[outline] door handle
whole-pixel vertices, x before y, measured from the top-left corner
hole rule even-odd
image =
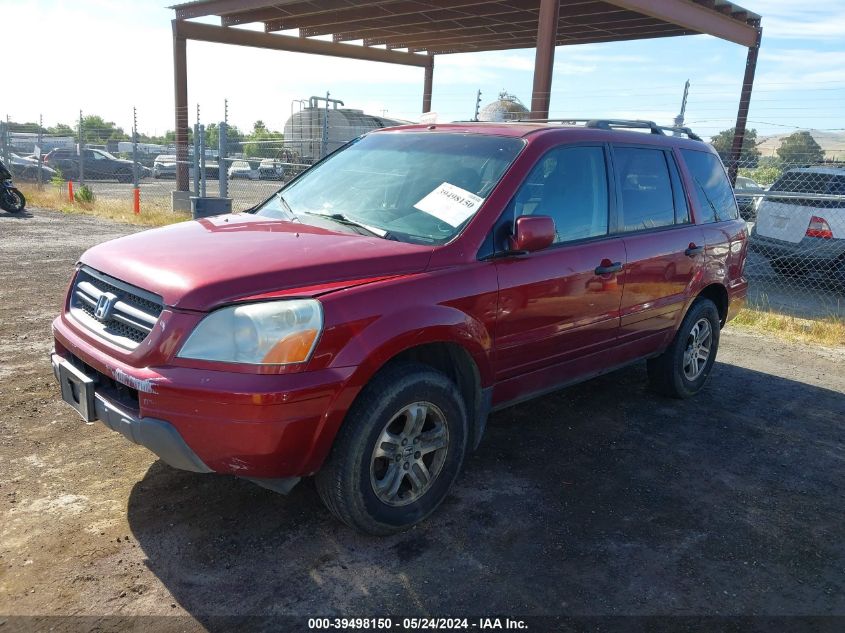
[[[596,275],[603,275],[617,273],[622,271],[623,267],[622,262],[615,262],[611,263],[607,260],[604,260],[600,266],[596,267],[594,271]],[[607,265],[604,261],[608,261]]]
[[[699,254],[701,254],[704,250],[704,246],[697,246],[693,243],[691,243],[688,248],[684,252],[684,254],[689,257],[694,257]]]

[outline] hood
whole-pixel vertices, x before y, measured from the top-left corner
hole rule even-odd
[[[433,248],[355,234],[341,233],[303,224],[265,218],[247,214],[236,214],[185,222],[124,237],[92,247],[81,258],[82,263],[116,278],[161,296],[166,305],[183,309],[204,311],[246,297],[299,288],[308,289],[304,294],[318,294],[320,286],[343,287],[343,281],[355,282],[363,279],[421,272],[427,265]]]

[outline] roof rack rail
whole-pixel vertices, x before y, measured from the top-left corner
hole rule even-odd
[[[607,130],[612,130],[617,128],[626,129],[649,129],[652,134],[665,135],[666,131],[684,134],[691,140],[701,141],[702,139],[688,127],[683,127],[661,126],[652,121],[644,120],[612,119],[510,119],[506,122],[518,122],[527,123],[531,122],[548,123],[567,123],[574,124],[583,123],[585,127]]]

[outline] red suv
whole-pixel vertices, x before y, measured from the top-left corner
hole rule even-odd
[[[55,351],[51,360],[64,397],[87,420],[98,419],[179,469],[233,474],[285,493],[303,476],[315,475],[319,493],[333,515],[359,530],[383,534],[409,527],[428,516],[446,496],[468,452],[479,445],[489,412],[645,359],[652,384],[668,396],[688,397],[702,389],[713,366],[721,329],[745,299],[746,231],[722,164],[712,148],[684,129],[688,139],[647,122],[590,121],[586,122],[416,125],[373,132],[352,142],[308,170],[250,212],[198,220],[136,234],[96,246],[83,255],[72,280],[62,314],[54,321]]]

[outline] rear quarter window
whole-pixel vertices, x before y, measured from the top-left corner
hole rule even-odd
[[[681,153],[693,180],[693,187],[701,217],[701,223],[711,223],[739,218],[735,197],[723,165],[717,156],[708,152],[683,149]]]

